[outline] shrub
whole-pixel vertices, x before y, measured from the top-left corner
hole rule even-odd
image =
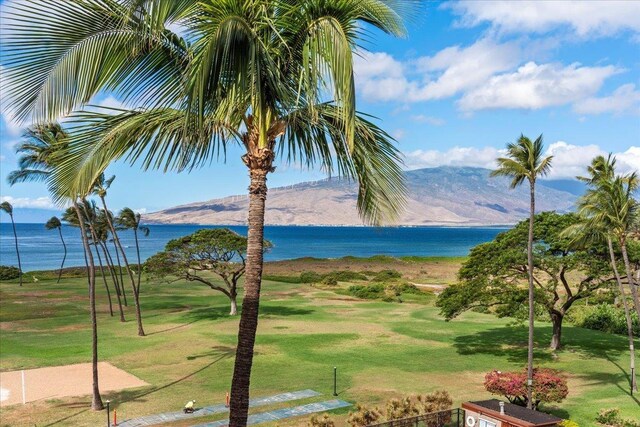
[[[509,400],[509,402],[522,406],[527,406],[527,372],[526,370],[515,372],[506,372],[492,371],[485,376],[485,389],[491,393],[503,396]],[[536,368],[533,374],[533,400],[532,405],[535,409],[542,402],[561,402],[568,394],[568,389],[566,379],[557,371],[551,369],[541,368]]]
[[[303,283],[300,278],[299,276],[295,276],[273,275],[269,275],[265,274],[262,278],[266,281],[273,281],[277,282],[294,284]]]
[[[364,274],[352,271],[346,270],[340,270],[338,271],[333,271],[327,274],[323,277],[330,277],[334,278],[338,281],[347,282],[357,280],[362,280],[366,282],[367,278]]]
[[[347,422],[351,427],[365,427],[378,421],[382,419],[382,414],[378,407],[371,409],[363,405],[357,404],[356,408],[356,412],[350,412],[348,417]]]
[[[574,325],[585,328],[610,333],[614,333],[623,335],[627,335],[627,327],[625,314],[623,309],[620,309],[610,304],[601,304],[595,306],[583,307],[572,314],[571,320]],[[634,334],[640,334],[640,323],[636,312],[632,311],[631,313],[634,330]]]
[[[319,274],[315,272],[311,271],[306,271],[301,273],[299,279],[300,283],[317,283],[321,281],[323,277]]]
[[[602,409],[596,417],[596,421],[601,424],[608,426],[615,427],[640,427],[640,421],[637,421],[629,419],[624,419],[620,416],[618,408],[613,408],[609,409]]]
[[[432,413],[449,409],[453,407],[453,401],[449,393],[443,389],[429,394],[417,396],[417,407],[420,414]]]
[[[387,420],[394,420],[411,417],[419,414],[418,410],[408,395],[400,399],[394,398],[389,400],[386,405],[386,416]]]
[[[12,280],[18,278],[20,275],[20,271],[17,267],[11,266],[6,266],[2,265],[1,267],[0,265],[0,280]]]
[[[392,270],[390,269],[388,270],[384,270],[380,271],[374,276],[372,280],[378,282],[383,282],[402,278],[402,274],[396,270]]]
[[[335,425],[334,421],[330,418],[328,414],[327,415],[326,413],[321,416],[317,415],[317,414],[312,416],[307,424],[308,427],[335,427]]]
[[[331,286],[336,286],[338,285],[338,281],[335,277],[331,276],[326,276],[322,279],[321,283],[324,285]]]
[[[348,293],[353,296],[358,298],[365,299],[377,299],[381,298],[385,296],[385,288],[383,284],[379,284],[365,285],[353,285],[348,288]]]
[[[579,425],[577,422],[570,420],[564,420],[557,425],[560,427],[579,427]]]

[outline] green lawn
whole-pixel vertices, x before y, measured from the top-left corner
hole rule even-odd
[[[490,398],[482,386],[484,373],[493,369],[505,370],[522,368],[526,360],[526,329],[507,325],[509,321],[478,313],[468,313],[449,323],[441,319],[430,295],[395,303],[356,300],[332,289],[307,285],[266,282],[264,288],[252,382],[252,397],[310,388],[325,394],[322,398],[331,399],[333,365],[338,367],[340,399],[378,405],[393,396],[447,389],[458,403],[465,400]],[[100,358],[147,381],[152,386],[102,395],[112,400],[120,419],[180,409],[186,400],[195,399],[203,405],[223,402],[230,385],[238,318],[229,318],[225,298],[203,286],[182,283],[169,285],[144,281],[141,301],[147,337],[137,338],[133,308],[127,308],[128,321],[124,325],[107,315],[103,285],[98,286],[100,342]],[[54,280],[42,280],[19,287],[14,283],[0,283],[0,362],[2,371],[90,361],[90,334],[85,279],[67,279],[57,286]],[[546,408],[563,417],[570,417],[584,426],[595,425],[594,417],[600,408],[619,407],[625,417],[640,417],[639,401],[628,395],[628,359],[626,338],[567,326],[563,336],[565,348],[556,354],[544,350],[550,338],[550,325],[538,322],[536,363],[565,371],[569,375],[570,397],[557,408]],[[66,425],[93,426],[104,424],[104,414],[87,410],[90,400],[87,396],[2,408],[0,426]],[[303,420],[280,422],[281,426],[303,425]],[[337,412],[337,419],[345,420],[348,409]]]

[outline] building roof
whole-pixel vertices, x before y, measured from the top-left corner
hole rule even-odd
[[[496,399],[470,402],[463,404],[463,408],[468,409],[482,409],[484,413],[498,419],[502,419],[509,418],[524,421],[523,426],[553,426],[562,421],[562,419],[552,415],[532,410],[513,404],[504,402],[504,415],[500,414],[500,401]]]

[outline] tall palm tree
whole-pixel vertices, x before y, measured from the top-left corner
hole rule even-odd
[[[533,368],[534,322],[535,311],[534,302],[533,250],[535,207],[535,186],[537,178],[545,175],[550,171],[552,156],[543,157],[543,140],[541,135],[533,141],[523,135],[515,142],[507,144],[507,157],[497,158],[498,168],[492,172],[490,176],[504,176],[512,178],[511,185],[512,190],[528,180],[530,188],[530,209],[527,254],[528,261],[529,315],[527,377],[527,408],[532,409]]]
[[[109,238],[109,232],[107,216],[111,216],[111,213],[107,213],[103,210],[97,208],[94,203],[93,207],[95,211],[94,216],[94,228],[97,239],[95,243],[97,251],[99,246],[104,256],[108,268],[115,288],[120,317],[120,322],[125,322],[125,319],[121,296],[122,294],[114,262],[107,245]]]
[[[579,199],[578,209],[584,221],[568,228],[564,233],[573,238],[574,244],[579,245],[588,240],[605,241],[608,248],[612,270],[618,286],[621,301],[625,315],[630,353],[630,380],[631,393],[638,390],[637,381],[635,373],[635,353],[632,317],[628,306],[626,292],[618,269],[615,251],[612,240],[613,229],[606,219],[606,217],[594,215],[594,207],[598,205],[594,203],[594,193],[589,192]],[[615,158],[610,153],[608,157],[598,156],[592,160],[591,164],[587,169],[589,173],[588,177],[577,176],[577,179],[586,183],[591,189],[600,187],[604,184],[615,179]]]
[[[0,204],[0,211],[7,213],[10,217],[13,229],[14,239],[19,271],[19,284],[21,287],[23,282],[22,275],[21,260],[20,255],[16,228],[13,215],[13,206],[9,202],[5,201]]]
[[[359,183],[358,210],[367,223],[378,223],[394,219],[403,204],[405,190],[398,152],[389,136],[356,110],[353,65],[353,52],[371,27],[400,37],[406,33],[400,16],[413,1],[351,0],[220,0],[213,2],[182,0],[172,2],[104,0],[51,8],[39,2],[4,12],[20,18],[8,21],[5,63],[7,109],[19,118],[52,119],[80,107],[101,90],[118,91],[134,109],[109,111],[117,114],[85,113],[78,116],[87,125],[74,140],[71,155],[61,173],[69,186],[83,193],[111,161],[124,157],[132,162],[141,161],[143,167],[185,170],[202,165],[235,141],[244,151],[243,160],[250,178],[249,194],[247,270],[231,394],[230,426],[246,426],[250,377],[258,317],[263,259],[264,208],[267,195],[267,176],[274,171],[276,153],[281,153],[286,159],[354,179]],[[166,28],[183,28],[187,41]]]
[[[57,216],[52,216],[45,224],[45,229],[50,230],[57,229],[63,246],[64,253],[60,269],[58,274],[57,283],[61,282],[60,281],[62,272],[67,255],[67,248],[63,237],[62,230],[62,224],[60,220]]]
[[[133,285],[134,298],[136,309],[136,315],[138,326],[138,336],[145,336],[145,334],[142,323],[140,303],[139,299],[140,293],[141,273],[142,269],[139,245],[138,232],[140,232],[145,236],[149,236],[150,230],[148,227],[141,225],[141,215],[128,208],[123,208],[118,215],[116,219],[117,224],[124,229],[133,230],[135,239],[137,258],[137,283]]]
[[[116,254],[118,261],[118,270],[120,275],[125,305],[127,305],[126,296],[124,289],[124,282],[122,276],[122,270],[120,264],[120,258],[118,251],[121,253],[130,279],[132,287],[135,287],[135,281],[134,276],[127,259],[126,253],[120,242],[116,229],[113,223],[113,219],[111,214],[107,207],[106,200],[107,191],[115,179],[115,174],[109,178],[107,180],[102,172],[94,182],[93,193],[99,197],[102,203],[104,211],[106,212],[105,217],[107,224],[112,235],[114,244],[116,247]]]

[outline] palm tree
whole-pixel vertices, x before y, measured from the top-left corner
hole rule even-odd
[[[587,240],[598,241],[605,241],[608,248],[612,270],[617,283],[620,294],[620,299],[624,310],[630,350],[630,380],[631,393],[638,390],[637,381],[635,373],[635,354],[633,328],[633,324],[623,283],[619,273],[612,238],[612,227],[605,221],[606,217],[594,215],[594,208],[600,204],[594,204],[594,194],[602,195],[602,193],[589,193],[580,198],[578,205],[579,212],[583,218],[582,222],[568,228],[564,233],[573,238],[573,244],[580,245]],[[582,181],[592,188],[598,188],[604,184],[615,179],[615,158],[610,153],[608,157],[598,156],[592,160],[591,166],[587,167],[590,177],[576,177]]]
[[[19,271],[19,284],[21,287],[23,282],[22,278],[22,274],[21,261],[19,250],[18,239],[13,214],[13,206],[9,202],[5,201],[0,204],[0,211],[7,213],[10,217],[13,229],[14,239]]]
[[[527,407],[532,410],[533,366],[534,324],[535,309],[534,302],[533,252],[535,205],[535,184],[538,177],[546,175],[551,167],[552,156],[543,157],[543,140],[541,134],[534,142],[522,134],[516,142],[507,144],[507,157],[497,159],[498,168],[492,172],[490,176],[504,176],[512,178],[511,185],[512,190],[520,185],[527,179],[530,186],[530,205],[529,228],[527,252],[528,262],[529,316],[528,351],[527,374]]]
[[[57,280],[57,283],[59,283],[64,265],[67,255],[67,249],[62,233],[62,224],[60,220],[57,216],[52,216],[45,224],[45,229],[50,230],[56,229],[58,230],[62,245],[63,245],[64,253],[62,261]]]
[[[263,260],[264,211],[267,194],[267,176],[274,171],[277,152],[289,160],[354,179],[359,183],[358,210],[368,224],[394,220],[403,204],[405,190],[399,155],[391,138],[356,110],[352,54],[370,27],[398,36],[405,34],[401,16],[411,1],[353,0],[221,0],[214,2],[183,0],[172,2],[103,0],[98,3],[80,3],[54,10],[38,3],[4,12],[21,18],[9,21],[5,70],[9,84],[6,90],[7,107],[16,117],[49,120],[80,107],[102,90],[118,90],[135,110],[112,110],[111,114],[87,112],[77,116],[87,125],[74,138],[71,154],[61,171],[66,184],[83,194],[109,163],[124,156],[132,162],[141,161],[144,168],[186,170],[202,165],[234,142],[245,150],[242,160],[249,172],[248,248],[245,287],[231,395],[230,427],[246,426],[250,377],[258,318]],[[186,31],[188,42],[166,28],[175,22]]]
[[[124,229],[128,229],[134,232],[138,265],[137,266],[137,284],[133,284],[134,299],[136,308],[136,316],[138,324],[138,336],[145,336],[145,334],[142,323],[140,303],[139,300],[141,276],[142,269],[139,245],[138,232],[139,231],[145,236],[149,236],[150,230],[148,227],[141,225],[141,215],[128,208],[124,208],[120,212],[116,219],[117,224]]]

